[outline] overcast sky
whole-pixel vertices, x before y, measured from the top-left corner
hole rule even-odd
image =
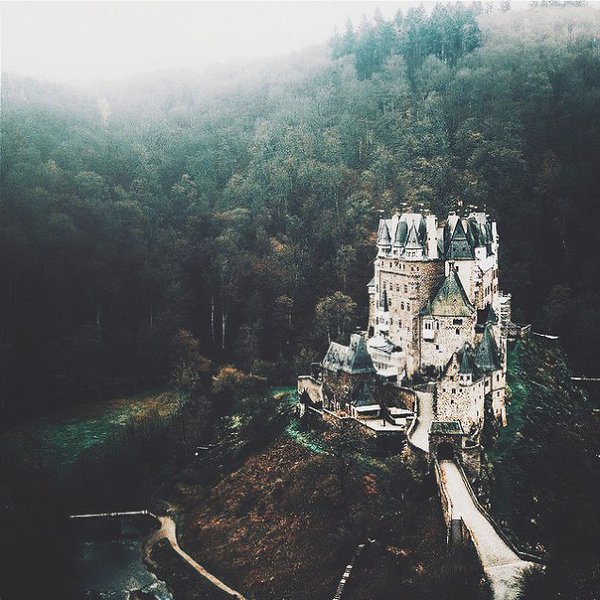
[[[119,79],[167,68],[200,68],[208,64],[284,54],[329,40],[336,27],[342,32],[348,17],[357,25],[364,13],[371,18],[378,5],[384,15],[391,18],[399,8],[406,10],[413,2],[293,2],[281,1],[273,2],[0,2],[2,71],[60,82],[77,83]]]

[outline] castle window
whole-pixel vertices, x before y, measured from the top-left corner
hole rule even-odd
[[[453,322],[454,325],[462,325],[463,322],[462,319],[454,319]]]
[[[459,270],[459,266],[457,265],[455,267],[457,273]]]
[[[436,327],[439,332],[440,327],[440,323],[438,322],[437,321],[436,326]]]
[[[401,309],[404,310],[404,302],[401,302]]]
[[[383,290],[387,290],[387,283],[385,280],[383,283]]]
[[[406,307],[407,305],[407,310],[411,311],[410,310],[410,305],[408,302],[407,304]]]
[[[396,284],[396,291],[398,292],[400,287],[399,284]]]
[[[438,345],[436,345],[436,350],[439,351],[440,350],[440,346]]]
[[[456,389],[454,388],[452,388],[452,394],[455,394],[456,393]]]
[[[408,293],[408,286],[406,285],[404,285],[404,293]]]
[[[458,328],[456,328],[456,334],[459,335],[460,335],[460,329]]]

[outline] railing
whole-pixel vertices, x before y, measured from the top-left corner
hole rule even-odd
[[[144,509],[145,510],[129,511],[124,511],[112,512],[100,513],[78,514],[69,515],[68,518],[71,519],[98,518],[111,518],[125,516],[136,516],[145,515],[150,516],[156,519],[159,519],[155,514],[149,511]]]
[[[346,584],[350,576],[356,560],[360,555],[365,547],[365,543],[360,543],[357,547],[353,556],[351,560],[347,566],[344,572],[336,590],[333,600],[341,600],[342,595]]]

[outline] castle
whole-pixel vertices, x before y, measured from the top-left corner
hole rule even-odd
[[[377,233],[377,253],[374,263],[374,276],[368,285],[369,303],[368,330],[352,335],[348,346],[332,342],[321,364],[314,367],[312,375],[298,377],[301,413],[310,408],[328,417],[355,419],[376,434],[389,434],[409,429],[417,416],[423,421],[429,418],[427,434],[434,439],[437,432],[451,431],[473,446],[477,446],[487,418],[505,426],[506,329],[510,321],[510,296],[500,293],[498,281],[499,238],[496,224],[484,212],[474,212],[462,217],[452,211],[442,223],[434,215],[409,212],[380,220]]]

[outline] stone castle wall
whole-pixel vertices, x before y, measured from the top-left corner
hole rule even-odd
[[[418,318],[419,312],[431,297],[443,279],[443,261],[416,261],[400,260],[396,258],[377,258],[376,263],[376,297],[385,290],[387,295],[390,315],[389,337],[395,343],[402,347],[406,351],[407,359],[407,374],[412,374],[418,367],[419,322]]]
[[[460,420],[466,433],[475,425],[481,432],[485,414],[485,387],[483,378],[467,386],[461,383],[458,371],[458,363],[455,356],[445,376],[437,383],[435,409],[436,419],[443,421]]]
[[[421,318],[421,343],[420,347],[421,363],[421,368],[432,366],[440,369],[446,366],[453,354],[463,347],[465,341],[473,345],[475,330],[476,314],[471,317],[449,317],[434,316]],[[425,330],[425,322],[431,323],[433,329]]]

